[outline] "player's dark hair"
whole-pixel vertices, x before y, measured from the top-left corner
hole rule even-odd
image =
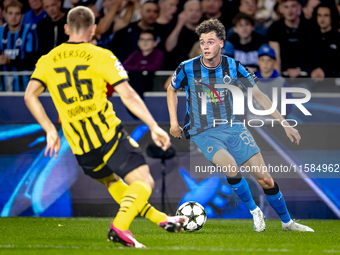
[[[149,30],[145,30],[141,32],[140,35],[145,34],[151,34],[153,37],[154,41],[158,39],[157,38],[154,32],[155,31]]]
[[[322,7],[327,8],[330,10],[331,22],[332,29],[337,29],[338,27],[339,17],[339,13],[337,10],[335,3],[334,4],[328,3],[322,3],[315,7],[313,14],[312,19],[314,23],[318,28],[317,19],[317,15],[318,9]]]
[[[23,4],[18,1],[17,2],[16,0],[11,2],[7,5],[6,5],[5,10],[6,14],[8,10],[10,7],[16,7],[20,8],[22,14],[22,12]]]
[[[85,31],[95,24],[95,18],[93,13],[91,9],[87,7],[82,6],[78,6],[70,10],[67,16],[67,23],[70,29],[70,30],[78,32],[78,31],[83,30]]]
[[[239,13],[234,17],[232,21],[232,25],[235,27],[240,21],[241,23],[241,20],[245,20],[249,22],[250,22],[250,23],[253,27],[255,23],[253,18],[250,16],[244,13],[241,12]]]
[[[3,1],[0,1],[0,6],[1,10],[5,10],[4,9]]]
[[[215,32],[217,37],[221,40],[225,40],[226,38],[226,33],[224,25],[217,19],[211,19],[203,21],[195,30],[196,34],[200,37],[202,33],[203,34],[209,33],[214,31]]]

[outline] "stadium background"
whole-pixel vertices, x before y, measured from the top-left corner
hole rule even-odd
[[[44,132],[32,117],[24,103],[23,92],[8,92],[0,92],[0,216],[49,216],[53,217],[92,216],[102,217],[115,215],[118,209],[106,189],[83,174],[76,162],[58,124],[58,117],[49,94],[45,93],[41,98],[48,115],[58,128],[62,139],[62,149],[58,159],[43,158],[45,142]],[[225,179],[220,179],[218,175],[196,176],[192,174],[190,163],[197,158],[189,156],[196,155],[200,163],[207,164],[196,147],[187,140],[171,140],[177,156],[166,161],[166,166],[163,174],[161,160],[147,157],[146,150],[151,141],[149,132],[140,138],[140,133],[143,128],[138,120],[132,119],[116,94],[108,99],[113,102],[115,111],[129,133],[135,131],[148,162],[155,180],[155,188],[149,201],[159,209],[163,208],[162,197],[164,188],[163,177],[165,177],[165,212],[173,214],[182,202],[193,200],[200,202],[206,209],[209,218],[252,218],[228,186]],[[327,79],[320,85],[314,86],[311,100],[304,105],[313,115],[309,117],[304,115],[295,107],[287,117],[296,120],[303,140],[299,146],[291,144],[279,126],[250,129],[264,156],[266,163],[277,166],[282,165],[286,166],[308,164],[340,164],[340,137],[339,133],[340,121],[340,84],[339,79]],[[310,219],[338,219],[340,215],[340,199],[339,172],[325,173],[316,172],[312,173],[284,175],[277,173],[273,174],[282,189],[289,210],[293,218]],[[144,93],[145,102],[155,118],[165,130],[169,130],[169,120],[166,103],[166,95],[163,88],[164,83],[170,74],[165,75],[155,76],[152,91]],[[269,219],[277,216],[268,205],[261,189],[253,179],[248,178],[254,198]],[[242,1],[225,1],[222,10],[225,16],[235,15]],[[179,92],[179,122],[184,123],[185,105],[185,93]],[[184,1],[179,1],[178,8],[174,20],[183,8]],[[79,5],[93,4],[97,1],[80,0]],[[63,11],[71,7],[69,1],[63,1]],[[25,12],[30,10],[29,1],[23,1]],[[303,0],[304,7],[311,7],[307,5],[316,1]],[[315,84],[311,79],[304,84]],[[1,91],[6,90],[2,83]],[[1,78],[8,74],[2,73]],[[332,1],[337,3],[339,8],[339,1]],[[24,91],[22,86],[19,90]]]
[[[79,167],[61,131],[62,147],[58,159],[43,158],[45,142],[44,133],[24,105],[23,94],[19,93],[2,93],[0,97],[0,208],[1,216],[59,216],[63,217],[80,216],[114,216],[118,208],[105,188],[85,175]],[[292,145],[279,126],[250,129],[264,156],[265,162],[274,166],[296,164],[339,164],[340,146],[340,137],[338,133],[340,125],[340,111],[339,94],[329,93],[312,93],[312,99],[305,105],[313,116],[305,116],[295,107],[288,117],[296,119],[302,138],[300,146]],[[230,189],[225,180],[216,175],[196,176],[190,172],[190,163],[193,159],[190,155],[198,155],[199,161],[207,164],[202,155],[188,140],[172,139],[172,144],[176,151],[176,157],[166,160],[165,177],[165,213],[175,213],[177,206],[185,201],[196,200],[206,207],[209,218],[250,218],[251,216]],[[340,216],[340,200],[339,173],[324,173],[316,172],[303,175],[296,173],[291,175],[274,173],[285,197],[291,215],[295,218],[335,219]],[[145,101],[152,114],[165,130],[169,129],[169,122],[164,92],[146,92]],[[155,179],[155,188],[149,202],[162,209],[162,161],[145,156]],[[113,102],[118,117],[122,119],[128,132],[141,131],[141,123],[130,116],[117,95],[108,99]],[[262,191],[253,179],[249,178],[250,186],[255,199],[264,211],[268,219],[277,217],[267,204]],[[41,100],[51,120],[60,128],[56,111],[48,94],[43,94]],[[185,95],[179,92],[179,122],[184,123]],[[144,152],[151,141],[149,131],[138,141]],[[134,134],[137,140],[142,134]]]

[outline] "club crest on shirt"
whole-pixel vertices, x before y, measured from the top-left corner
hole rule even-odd
[[[210,153],[213,151],[213,147],[212,146],[208,146],[207,148],[207,152]]]
[[[225,74],[224,78],[223,76],[223,83],[226,84],[230,84],[231,80],[231,78],[228,74]]]
[[[20,38],[18,38],[15,43],[16,46],[19,47],[22,45],[22,39]]]

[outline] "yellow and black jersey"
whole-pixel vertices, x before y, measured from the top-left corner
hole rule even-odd
[[[109,141],[114,137],[117,127],[121,121],[117,118],[112,105],[106,98],[106,86],[107,82],[114,86],[128,79],[127,74],[119,60],[115,57],[111,51],[103,49],[88,43],[64,43],[50,51],[47,55],[42,56],[36,64],[36,68],[31,78],[39,81],[48,88],[52,98],[60,117],[64,133],[71,147],[74,154],[81,155]]]

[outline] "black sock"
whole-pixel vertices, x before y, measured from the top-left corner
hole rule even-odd
[[[242,177],[242,176],[239,171],[235,177],[228,177],[227,175],[227,180],[230,185],[234,185],[239,183],[241,181]]]
[[[265,189],[263,188],[265,194],[268,195],[276,195],[280,190],[278,185],[275,181],[274,183],[274,187],[269,189]]]

